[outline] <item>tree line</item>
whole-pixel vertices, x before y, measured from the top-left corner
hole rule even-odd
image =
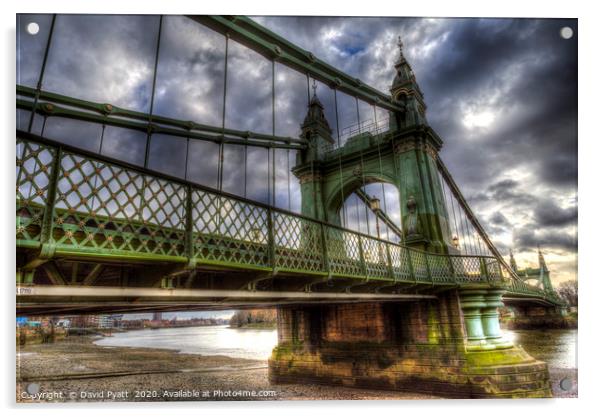
[[[242,310],[236,311],[230,320],[230,326],[239,328],[242,327],[251,327],[259,325],[266,327],[275,326],[276,322],[276,309],[251,309],[249,310]]]

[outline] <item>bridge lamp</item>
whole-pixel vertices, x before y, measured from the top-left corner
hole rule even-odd
[[[369,200],[369,204],[370,208],[373,212],[379,211],[380,209],[380,201],[378,198],[374,197],[373,198]]]
[[[458,248],[459,246],[459,240],[458,236],[454,235],[452,239],[452,243],[454,247]]]

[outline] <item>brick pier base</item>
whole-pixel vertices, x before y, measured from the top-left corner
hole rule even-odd
[[[275,383],[311,383],[406,391],[463,398],[551,397],[547,365],[534,359],[523,350],[487,333],[492,331],[491,307],[482,303],[484,327],[474,326],[480,318],[479,304],[474,302],[475,294],[464,297],[455,290],[438,295],[438,299],[410,302],[362,303],[288,307],[278,309],[278,343],[269,361],[270,380]],[[486,300],[490,295],[479,293],[475,296]]]

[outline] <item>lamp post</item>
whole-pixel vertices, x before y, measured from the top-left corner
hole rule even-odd
[[[459,247],[459,239],[457,235],[454,235],[452,239],[452,243],[455,248],[458,249]]]
[[[378,239],[380,239],[380,230],[378,213],[380,212],[380,201],[377,197],[372,197],[369,202],[370,209],[375,213],[376,228],[377,234]],[[382,252],[382,246],[380,242],[378,242],[379,256],[379,262],[383,262],[384,258]]]
[[[369,204],[371,210],[375,213],[376,221],[376,226],[377,236],[380,240],[380,230],[379,223],[378,212],[380,212],[380,201],[378,198],[374,197],[370,199]]]

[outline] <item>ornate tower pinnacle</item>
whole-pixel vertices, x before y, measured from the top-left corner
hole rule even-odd
[[[516,261],[514,257],[512,249],[510,249],[510,265],[511,269],[515,272],[517,272],[518,269]]]
[[[314,79],[313,87],[313,95],[308,105],[308,111],[301,127],[303,137],[309,140],[316,134],[330,142],[334,142],[331,136],[332,135],[332,131],[324,114],[324,107],[318,97],[316,91],[317,87]]]
[[[393,100],[396,104],[404,109],[400,114],[396,114],[389,126],[395,130],[414,125],[427,124],[425,115],[426,107],[423,94],[418,84],[414,73],[410,65],[403,54],[403,43],[399,35],[397,44],[399,51],[399,56],[394,66],[396,73],[390,90]]]
[[[544,257],[544,256],[539,245],[538,246],[538,250],[539,266],[541,271],[547,272],[549,271],[546,264]]]

